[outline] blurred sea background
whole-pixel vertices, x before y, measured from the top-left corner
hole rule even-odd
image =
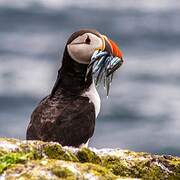
[[[180,155],[180,1],[176,0],[110,0],[92,0],[88,1],[80,0],[0,0],[0,136],[11,137],[25,139],[26,128],[30,119],[31,113],[40,100],[50,92],[55,81],[60,64],[64,47],[68,38],[71,33],[82,28],[93,28],[110,37],[118,43],[124,53],[125,64],[115,75],[108,100],[102,87],[98,89],[102,100],[101,111],[97,121],[95,133],[90,143],[90,146],[99,148],[106,147],[113,148],[117,147],[131,150]]]

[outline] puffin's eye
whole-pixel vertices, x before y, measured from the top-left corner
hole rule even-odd
[[[85,41],[86,44],[90,44],[91,40],[88,35]]]

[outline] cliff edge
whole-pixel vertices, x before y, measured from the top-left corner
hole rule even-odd
[[[46,179],[66,179],[70,180],[79,179],[105,180],[118,179],[163,179],[161,180],[169,179],[176,180],[180,179],[180,157],[176,157],[169,155],[155,155],[143,152],[135,152],[127,150],[113,149],[78,148],[66,147],[62,147],[60,144],[51,142],[31,141],[23,141],[15,139],[0,138],[0,180],[6,179],[9,180],[22,179],[20,180],[29,179],[37,180],[41,179],[45,180]]]

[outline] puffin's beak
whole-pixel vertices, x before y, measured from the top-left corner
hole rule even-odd
[[[102,42],[102,46],[99,49],[100,52],[103,52],[101,53],[97,55],[100,55],[100,58],[96,58],[99,59],[104,56],[105,58],[103,59],[107,59],[109,63],[107,66],[107,64],[104,60],[104,63],[98,63],[98,65],[96,69],[95,67],[95,72],[97,68],[101,66],[106,66],[106,76],[108,76],[112,74],[114,72],[121,66],[122,66],[123,62],[124,62],[123,58],[123,54],[119,47],[117,45],[114,41],[108,38],[105,35],[101,35]],[[107,53],[106,57],[107,56],[109,56],[109,58],[106,58],[103,53]]]
[[[103,43],[101,50],[104,51],[108,52],[108,53],[114,57],[118,57],[121,61],[121,65],[122,65],[124,61],[123,58],[123,54],[122,52],[116,43],[112,40],[108,38],[104,35],[101,35],[102,41],[102,45]]]

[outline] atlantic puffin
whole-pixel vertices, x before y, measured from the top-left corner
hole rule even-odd
[[[63,146],[68,146],[79,147],[86,144],[87,145],[89,140],[93,135],[95,128],[95,122],[100,110],[100,98],[96,89],[93,76],[93,68],[89,68],[89,66],[92,61],[92,57],[96,50],[103,52],[106,56],[117,57],[120,59],[120,66],[123,62],[122,53],[114,41],[99,33],[98,31],[90,29],[84,29],[73,33],[68,40],[65,47],[61,66],[58,72],[57,79],[50,94],[41,101],[32,113],[30,122],[27,129],[26,138],[28,140],[37,140],[58,142]],[[97,58],[96,61],[101,60]],[[103,65],[105,68],[105,64],[101,63]]]

